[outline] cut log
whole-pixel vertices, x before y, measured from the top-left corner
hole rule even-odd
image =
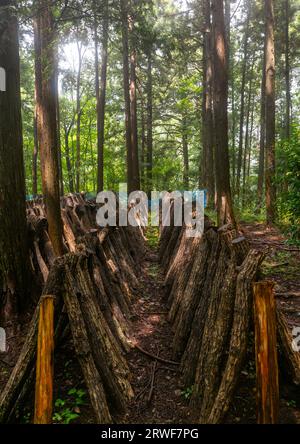
[[[214,240],[217,235],[214,230],[208,230],[203,236],[198,247],[195,254],[193,264],[191,264],[191,272],[182,296],[178,303],[178,307],[174,321],[174,325],[175,333],[173,343],[173,357],[177,358],[181,356],[186,346],[190,333],[195,312],[202,294],[207,272],[208,260]]]
[[[255,338],[256,374],[257,420],[258,424],[274,424],[278,423],[279,404],[278,362],[277,357],[276,322],[276,312],[274,294],[273,290],[275,282],[267,281],[253,283],[254,299],[254,316]]]
[[[73,255],[68,257],[68,264],[66,267],[66,293],[75,292],[78,298],[80,308],[85,324],[89,342],[95,363],[106,391],[107,399],[111,406],[117,411],[121,411],[125,410],[127,401],[132,398],[133,392],[129,380],[129,370],[126,361],[116,340],[113,336],[105,320],[95,296],[95,292],[88,268],[88,259],[81,255],[77,256]]]
[[[111,423],[112,421],[108,407],[106,398],[101,378],[96,367],[89,344],[88,336],[78,300],[78,296],[74,291],[73,285],[69,285],[64,294],[64,301],[67,308],[74,345],[75,349],[84,377],[97,423],[101,424],[106,423]]]
[[[41,299],[39,310],[38,341],[37,346],[36,382],[35,393],[35,401],[34,424],[51,424],[52,420],[53,398],[54,347],[54,296],[48,295],[44,295]]]
[[[31,320],[26,338],[17,362],[13,370],[5,387],[0,396],[0,423],[6,423],[13,414],[18,404],[26,397],[31,386],[28,382],[30,377],[33,383],[33,376],[36,358],[37,335],[38,331],[39,305],[38,305]],[[62,259],[57,259],[50,271],[49,276],[44,289],[44,294],[54,294],[57,298],[56,313],[60,313],[62,308],[61,299],[63,261]]]
[[[247,343],[251,313],[252,301],[252,284],[255,278],[260,265],[265,257],[265,252],[251,249],[242,265],[237,278],[233,324],[231,334],[228,356],[219,389],[209,416],[199,418],[204,423],[219,423],[223,418],[229,407],[236,384],[238,380],[245,356],[247,348]]]
[[[208,260],[207,272],[204,286],[195,314],[191,328],[191,333],[184,354],[183,354],[181,366],[185,383],[188,387],[194,383],[197,361],[198,360],[194,358],[199,356],[206,316],[207,312],[214,279],[216,273],[221,247],[221,240],[220,235],[217,235],[213,242]]]
[[[227,356],[228,348],[228,343],[232,324],[236,282],[237,275],[235,258],[231,258],[227,271],[224,277],[223,283],[218,295],[215,300],[210,301],[210,305],[204,330],[198,364],[197,367],[194,387],[191,400],[192,404],[201,407],[200,414],[201,418],[205,418],[210,411],[212,407],[220,382]]]
[[[298,386],[300,386],[300,353],[297,348],[293,346],[295,339],[291,334],[291,330],[288,325],[284,315],[281,309],[277,305],[277,323],[278,339],[280,354],[282,358],[280,361],[280,365],[282,365],[285,372],[293,383]]]

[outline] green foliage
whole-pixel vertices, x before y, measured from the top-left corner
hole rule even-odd
[[[75,420],[80,416],[80,406],[85,405],[85,400],[86,394],[85,390],[73,388],[68,391],[68,398],[64,399],[58,398],[55,402],[55,411],[53,415],[53,421],[57,423],[69,424]]]
[[[159,229],[158,227],[150,226],[150,224],[147,228],[146,233],[147,240],[147,244],[151,249],[156,250],[158,246],[159,240]]]
[[[190,398],[193,392],[193,386],[189,387],[188,387],[181,391],[182,396],[187,400]]]
[[[281,222],[287,229],[291,237],[292,241],[300,242],[300,127],[293,125],[290,140],[284,140],[279,143],[277,151],[278,151],[277,182],[279,188],[278,199],[278,211],[279,219]]]
[[[267,258],[263,263],[261,268],[262,276],[268,278],[274,278],[279,277],[284,275],[286,279],[297,280],[299,272],[299,266],[298,259],[291,255],[289,251],[277,251],[272,258]]]
[[[297,404],[295,400],[288,400],[287,402],[286,400],[286,405],[289,407],[293,407],[293,408],[297,407]]]

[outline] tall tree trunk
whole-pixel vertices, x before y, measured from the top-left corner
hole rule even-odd
[[[260,127],[260,135],[259,158],[259,166],[258,177],[257,200],[257,211],[259,211],[262,206],[263,202],[263,187],[265,175],[265,142],[266,106],[265,94],[266,92],[265,86],[266,80],[266,61],[265,50],[264,50],[262,71],[261,92]]]
[[[188,143],[187,124],[187,120],[186,116],[183,117],[182,128],[182,138],[183,158],[183,180],[184,188],[185,190],[189,190],[189,162]]]
[[[150,48],[148,53],[147,70],[147,192],[149,193],[152,189],[152,180],[153,158],[153,92],[152,69],[152,48]]]
[[[231,9],[230,0],[225,0],[225,25],[227,42],[228,58],[228,74],[229,80],[228,80],[231,101],[231,118],[229,121],[229,134],[232,136],[229,138],[229,152],[231,175],[231,185],[234,195],[234,189],[235,185],[234,181],[235,177],[235,171],[236,167],[235,162],[236,162],[235,155],[236,157],[235,148],[235,127],[236,123],[235,112],[234,82],[233,69],[233,61],[231,45],[231,34],[230,30],[231,18]],[[231,138],[231,145],[230,142],[230,138]]]
[[[266,152],[265,179],[266,205],[266,215],[267,223],[270,224],[274,223],[276,214],[276,189],[274,181],[275,171],[275,59],[274,36],[274,9],[273,0],[265,0],[265,49],[266,65],[265,69],[266,75],[266,82],[265,86],[266,90]]]
[[[131,39],[130,66],[130,104],[131,126],[131,133],[132,159],[132,163],[133,185],[135,191],[140,189],[139,158],[138,153],[138,138],[137,115],[136,82],[136,46],[134,34],[134,22],[133,11],[131,7],[131,13],[129,17],[129,27]]]
[[[228,75],[229,81],[230,83],[230,74],[229,76],[230,68],[230,40],[231,34],[230,30],[231,14],[231,9],[230,0],[225,0],[224,15],[225,13],[225,29],[226,33],[227,53],[228,71]]]
[[[12,6],[13,2],[7,1],[1,4],[0,15],[0,65],[6,72],[6,91],[0,91],[0,218],[0,318],[2,326],[6,327],[8,322],[25,306],[29,292],[29,254],[27,242],[26,216],[25,205],[25,185],[23,153],[20,89],[20,77],[18,31],[17,19],[12,9],[4,6]]]
[[[143,92],[140,93],[141,111],[141,172],[141,188],[145,190],[146,190],[146,180],[145,173],[146,153],[147,140],[146,131],[146,117],[145,112],[146,112],[144,100],[143,96]]]
[[[63,171],[62,166],[61,143],[61,136],[60,131],[61,127],[60,118],[60,106],[59,102],[58,83],[58,61],[56,61],[55,74],[55,89],[56,111],[57,133],[57,143],[58,157],[59,177],[60,195],[63,196],[64,194]]]
[[[247,171],[246,176],[247,174],[247,180],[249,181],[250,176],[251,156],[252,148],[253,136],[254,120],[255,100],[255,94],[253,94],[251,108],[251,121],[250,128],[249,145],[248,154],[247,167]]]
[[[54,251],[57,256],[61,256],[64,252],[62,232],[62,225],[60,209],[59,174],[58,160],[57,139],[56,105],[55,94],[55,38],[53,26],[53,16],[51,8],[47,0],[40,0],[38,4],[39,8],[37,22],[41,45],[40,59],[38,64],[40,68],[36,73],[38,77],[37,103],[38,115],[38,129],[40,144],[40,150],[42,181],[43,192],[46,205],[49,235]],[[40,54],[35,54],[38,59]]]
[[[91,128],[92,130],[92,118],[90,118],[89,125],[89,138],[88,136],[89,141],[89,145],[91,158],[92,170],[92,176],[93,192],[95,192],[97,188],[97,176],[96,171],[97,173],[97,168],[95,160],[93,145],[93,140],[92,133]]]
[[[236,226],[232,203],[230,183],[228,143],[228,116],[227,112],[228,90],[228,75],[227,50],[224,15],[223,1],[213,0],[212,5],[213,28],[214,38],[213,58],[214,62],[213,75],[213,94],[214,112],[215,128],[217,128],[216,135],[215,160],[216,171],[217,207],[218,224],[231,223]]]
[[[78,62],[79,60],[78,69],[76,83],[76,113],[77,117],[76,126],[76,192],[78,193],[80,192],[81,160],[81,108],[80,85],[81,80],[82,58],[82,47],[77,38]]]
[[[128,4],[127,0],[120,0],[120,7],[122,28],[123,64],[123,87],[124,91],[125,113],[126,146],[127,154],[127,182],[128,192],[134,191],[132,160],[131,118],[130,105],[129,82],[129,59],[128,36]]]
[[[286,98],[286,104],[285,127],[285,134],[287,141],[290,137],[290,116],[291,104],[290,81],[290,48],[289,29],[290,9],[289,0],[285,0],[285,76]]]
[[[74,192],[74,184],[73,177],[71,160],[70,155],[69,140],[69,136],[70,128],[66,128],[65,126],[64,130],[65,136],[65,149],[66,163],[68,176],[69,188],[69,192],[72,193]]]
[[[246,186],[247,166],[247,162],[249,150],[250,134],[249,130],[250,128],[251,107],[252,101],[252,89],[253,79],[254,59],[252,62],[250,73],[250,77],[248,93],[247,104],[246,124],[245,133],[245,144],[243,156],[243,176],[242,199],[242,205],[244,208],[246,199],[245,200],[246,194]]]
[[[36,17],[33,21],[34,39],[34,46],[35,58],[34,62],[35,72],[35,98],[34,121],[34,146],[32,162],[32,179],[33,183],[32,190],[33,195],[37,195],[37,189],[38,185],[37,178],[38,175],[37,168],[38,155],[40,144],[38,129],[38,121],[37,92],[41,87],[41,78],[37,74],[41,69],[40,62],[41,64],[41,44],[37,20]]]
[[[213,128],[212,101],[212,36],[211,21],[210,14],[211,16],[210,0],[205,0],[203,3],[204,31],[203,40],[203,92],[202,115],[202,128],[203,150],[203,184],[207,191],[207,205],[212,208],[214,204],[215,185],[214,164],[214,157],[213,153],[214,149]]]
[[[238,199],[240,194],[240,189],[241,175],[243,154],[244,134],[245,95],[246,74],[247,70],[248,52],[249,32],[250,10],[250,5],[248,9],[245,28],[243,55],[242,73],[241,92],[240,117],[239,126],[239,137],[238,156],[237,160],[236,181],[236,185],[235,189]]]
[[[32,192],[33,196],[36,196],[38,192],[38,182],[37,173],[38,167],[37,169],[38,163],[38,146],[37,125],[36,106],[35,106],[33,123],[34,141],[34,145],[32,157]]]
[[[97,110],[97,156],[98,160],[97,175],[97,191],[99,192],[103,190],[104,184],[104,146],[105,124],[105,116],[106,94],[107,73],[108,51],[108,28],[109,24],[108,17],[108,0],[105,0],[103,11],[102,47],[101,52],[101,73],[100,86],[99,83],[99,69],[98,52],[97,21],[95,18],[95,64],[96,86]]]

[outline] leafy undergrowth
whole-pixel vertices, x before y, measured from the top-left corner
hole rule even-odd
[[[294,327],[300,327],[300,298],[296,295],[300,293],[300,281],[299,272],[300,252],[297,248],[289,246],[286,238],[278,228],[274,227],[270,228],[263,223],[257,221],[251,223],[243,221],[241,227],[244,233],[249,240],[253,247],[266,250],[267,254],[260,271],[260,279],[266,279],[274,281],[275,298],[278,305],[284,314],[291,329]],[[280,371],[280,412],[281,422],[286,423],[300,423],[300,399],[299,390],[292,385],[283,371]],[[282,370],[281,364],[279,359],[280,370]],[[255,390],[255,379],[253,389]]]
[[[82,389],[78,389],[74,387],[68,391],[68,397],[65,399],[57,398],[55,402],[55,408],[53,416],[53,423],[59,423],[68,424],[72,422],[79,417],[81,412],[80,408],[86,404],[86,391]]]
[[[299,259],[291,254],[289,251],[282,251],[278,250],[273,253],[272,256],[268,256],[265,260],[261,267],[262,277],[266,278],[285,277],[285,279],[297,280],[299,277]]]
[[[159,227],[151,226],[150,225],[147,227],[146,234],[147,240],[147,244],[150,249],[154,251],[157,250],[159,242]]]

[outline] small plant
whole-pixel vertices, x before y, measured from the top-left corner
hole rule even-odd
[[[154,278],[157,277],[159,271],[159,267],[156,265],[151,265],[148,270],[149,277],[150,276]]]
[[[68,395],[72,396],[75,398],[74,401],[76,407],[86,404],[84,398],[86,394],[85,390],[73,388],[68,391]]]
[[[55,411],[53,417],[53,421],[64,424],[69,424],[73,421],[79,417],[80,411],[79,407],[85,404],[85,399],[86,394],[85,390],[81,389],[72,388],[67,392],[70,398],[66,400],[59,398],[55,401]]]
[[[64,408],[66,409],[63,409],[59,412],[54,413],[53,417],[53,421],[57,422],[58,423],[69,424],[79,416],[79,414],[75,413],[69,408]]]
[[[294,400],[290,400],[286,402],[286,405],[290,407],[294,407],[295,409],[296,405],[296,401]]]
[[[192,394],[193,390],[193,386],[189,387],[188,387],[183,390],[182,391],[181,393],[182,395],[186,400],[190,398]]]
[[[146,232],[146,234],[148,242],[147,242],[149,246],[152,250],[154,250],[158,247],[159,237],[159,231],[158,227],[153,226],[148,226]]]
[[[31,415],[30,412],[26,412],[26,414],[25,412],[21,418],[21,423],[24,424],[29,424],[30,422]]]

